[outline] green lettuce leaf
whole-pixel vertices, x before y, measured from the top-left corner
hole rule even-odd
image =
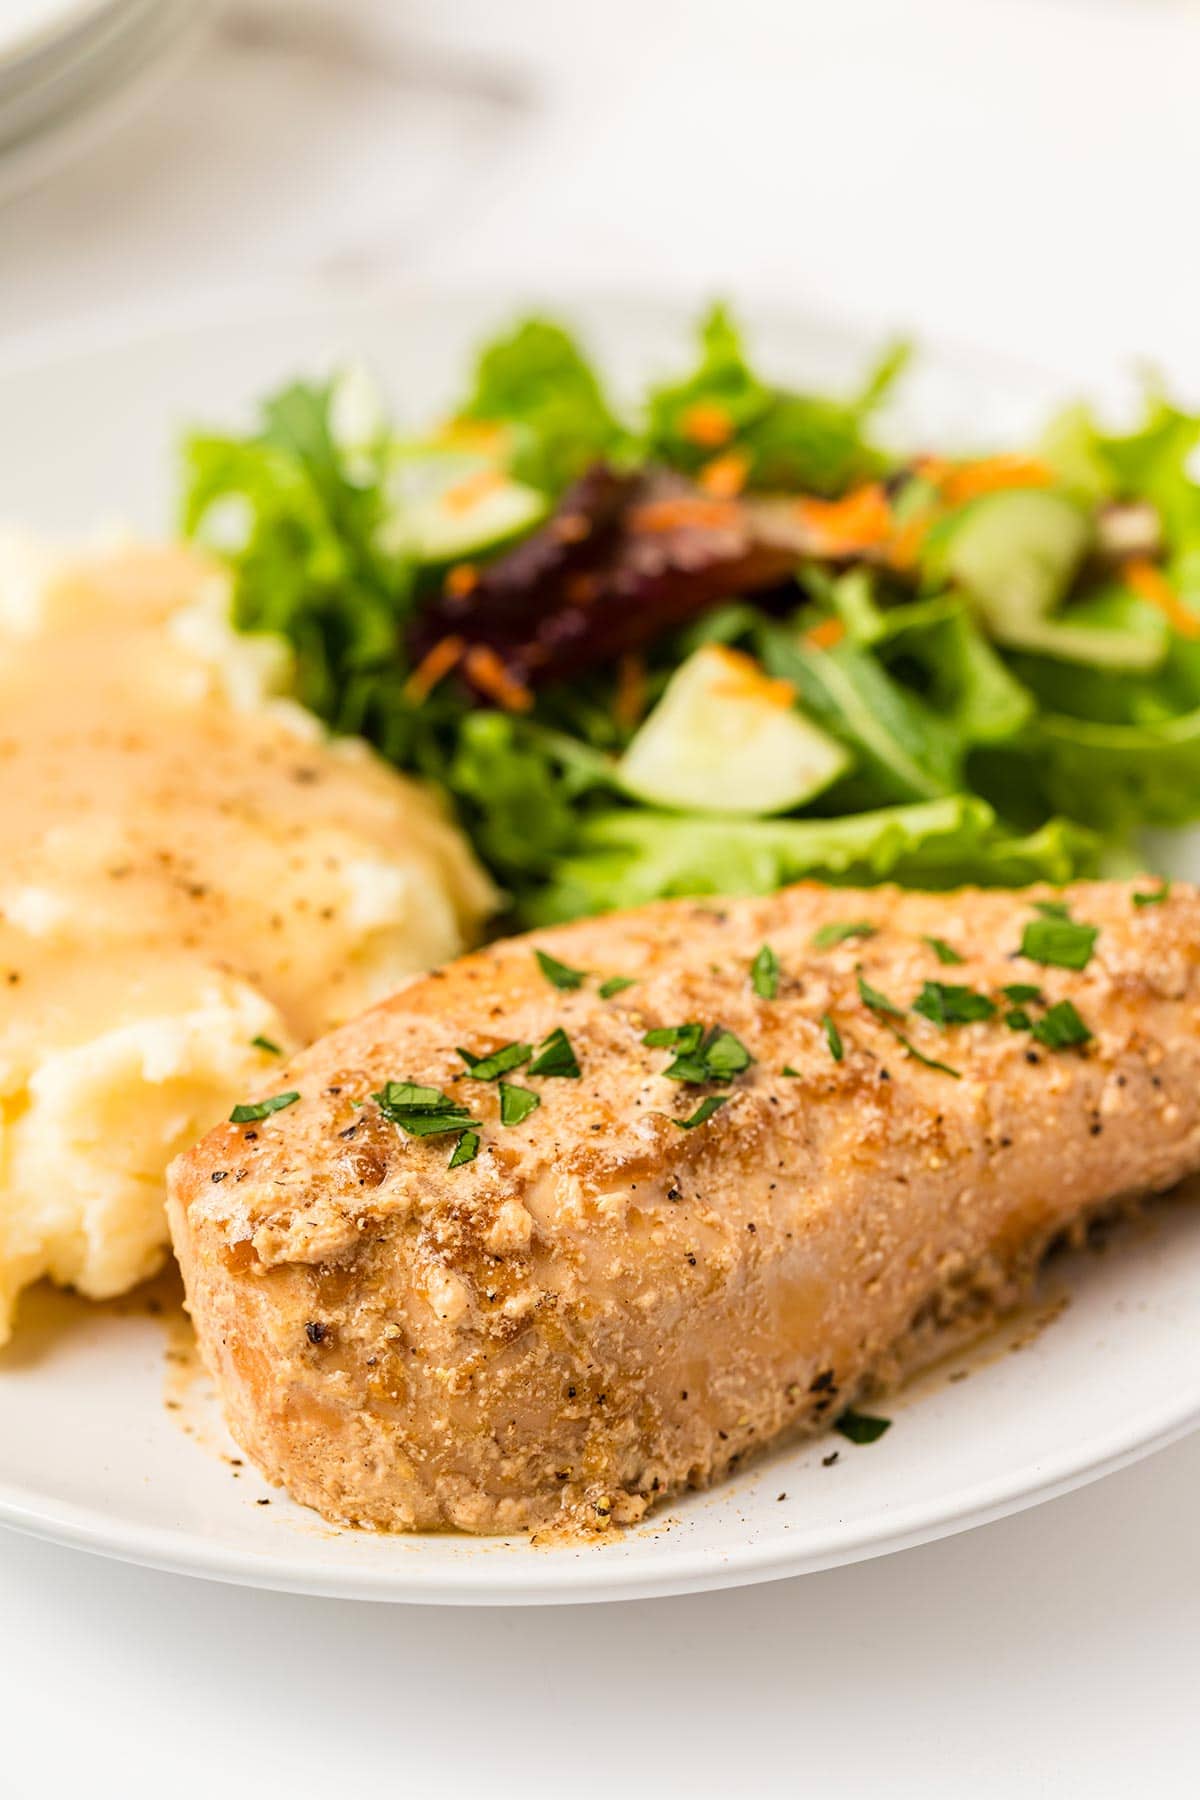
[[[558,323],[533,317],[485,346],[478,357],[472,391],[458,411],[460,418],[503,423],[515,428],[511,472],[519,479],[552,495],[561,491],[595,459],[620,452],[628,438],[610,408],[597,377],[575,340]]]
[[[279,632],[296,651],[298,697],[323,719],[341,726],[348,679],[366,668],[394,665],[401,654],[401,630],[412,602],[411,573],[405,561],[380,549],[379,536],[387,511],[379,472],[360,449],[351,461],[337,446],[329,425],[333,386],[295,383],[264,401],[259,430],[242,438],[194,434],[184,444],[183,530],[223,554],[233,573],[235,622],[244,630]]]
[[[673,815],[644,810],[600,811],[579,826],[579,848],[563,856],[529,908],[535,921],[563,920],[593,912],[636,906],[658,898],[685,895],[766,893],[804,877],[855,886],[889,879],[938,889],[969,881],[989,885],[1020,885],[1040,879],[1060,883],[1094,866],[1099,846],[1093,834],[1057,820],[1028,838],[1013,837],[1000,826],[991,807],[973,796],[956,795],[936,801],[831,819],[749,821]]]
[[[775,388],[758,376],[747,359],[739,329],[725,306],[715,305],[700,324],[700,358],[690,375],[652,390],[647,401],[646,434],[649,454],[687,471],[695,471],[724,445],[696,442],[688,423],[696,407],[715,407],[729,422],[731,443],[749,457],[749,478],[753,486],[791,488],[833,495],[882,468],[884,460],[864,435],[867,418],[878,407],[908,356],[903,347],[890,347],[856,396],[844,402]]]

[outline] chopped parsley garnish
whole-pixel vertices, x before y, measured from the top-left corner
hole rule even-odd
[[[280,1045],[262,1035],[257,1035],[251,1041],[251,1047],[258,1049],[269,1055],[280,1056],[284,1053]]]
[[[801,1072],[790,1065],[784,1064],[780,1072],[782,1076],[790,1078],[801,1078]]]
[[[757,953],[751,966],[751,980],[754,992],[760,999],[773,1000],[777,997],[779,981],[779,963],[776,953],[769,945],[764,944]]]
[[[230,1122],[237,1124],[259,1121],[296,1103],[300,1098],[299,1091],[291,1090],[276,1095],[258,1103],[242,1103],[235,1106],[230,1114]]]
[[[588,972],[575,969],[563,963],[549,954],[539,949],[534,952],[543,976],[556,988],[562,990],[575,990],[582,986]]]
[[[479,1152],[480,1138],[478,1132],[466,1129],[458,1140],[447,1165],[450,1170],[473,1161]]]
[[[1004,1022],[1009,1029],[1016,1031],[1032,1031],[1032,1020],[1030,1014],[1022,1007],[1013,1007],[1005,1013]]]
[[[892,1422],[888,1419],[863,1413],[847,1408],[834,1422],[834,1428],[851,1442],[857,1445],[867,1445],[875,1442],[885,1434]]]
[[[693,1114],[687,1119],[672,1118],[672,1122],[680,1129],[691,1130],[707,1122],[719,1108],[725,1105],[732,1096],[726,1095],[712,1095],[703,1099]]]
[[[1066,903],[1062,901],[1037,901],[1033,903],[1036,910],[1045,917],[1065,920],[1070,918],[1069,909]]]
[[[1077,971],[1087,968],[1099,932],[1097,927],[1077,922],[1057,913],[1047,913],[1043,908],[1041,917],[1026,923],[1021,941],[1020,955],[1044,965],[1062,967]]]
[[[678,1028],[685,1034],[674,1041],[679,1053],[662,1073],[669,1079],[692,1084],[701,1084],[709,1082],[726,1083],[747,1070],[754,1059],[743,1043],[731,1032],[719,1026],[711,1027],[705,1036],[699,1036],[701,1028],[697,1026]]]
[[[562,1027],[554,1029],[538,1046],[534,1059],[529,1065],[527,1073],[532,1076],[555,1077],[574,1079],[581,1077],[581,1070],[572,1046]]]
[[[1042,1002],[1044,998],[1042,990],[1038,986],[1025,983],[1013,983],[1003,987],[1001,991],[1005,997],[1016,1005],[1021,1005],[1028,1002]]]
[[[910,1057],[932,1070],[945,1074],[955,1079],[961,1079],[961,1072],[950,1065],[928,1056],[919,1049],[903,1034],[898,1031],[893,1031],[896,1039]]]
[[[743,1043],[730,1030],[718,1029],[709,1038],[701,1050],[701,1055],[710,1073],[709,1078],[721,1081],[728,1080],[745,1071],[754,1059]]]
[[[1063,1000],[1050,1007],[1042,1018],[1032,1023],[1032,1034],[1038,1042],[1051,1049],[1075,1047],[1090,1041],[1093,1035],[1070,1000]]]
[[[493,1081],[525,1063],[533,1054],[532,1046],[515,1040],[482,1058],[477,1058],[464,1048],[458,1047],[457,1052],[466,1066],[470,1078],[482,1081]]]
[[[694,1022],[678,1026],[653,1028],[644,1034],[641,1041],[645,1046],[655,1048],[675,1048],[689,1052],[695,1050],[699,1045],[703,1036],[703,1025]]]
[[[960,965],[965,961],[963,956],[942,938],[934,936],[927,936],[922,939],[935,953],[939,962],[945,966]]]
[[[381,1090],[372,1095],[384,1117],[411,1136],[422,1137],[460,1133],[478,1126],[480,1121],[471,1117],[469,1109],[435,1088],[414,1083],[389,1081]]]
[[[1143,908],[1157,905],[1162,903],[1169,897],[1172,883],[1168,880],[1163,880],[1156,890],[1135,891],[1132,895],[1133,905],[1138,908]]]
[[[858,974],[857,983],[859,995],[865,1005],[878,1014],[898,1018],[906,1017],[904,1009],[896,1005],[883,994],[866,982],[861,973]]]
[[[912,1009],[935,1024],[942,1026],[983,1021],[992,1018],[996,1010],[995,1003],[984,995],[967,987],[926,981]]]
[[[843,1060],[844,1052],[843,1040],[837,1027],[831,1016],[827,1013],[822,1016],[820,1023],[833,1059],[839,1063]]]
[[[852,921],[848,922],[830,922],[818,929],[811,941],[813,949],[826,950],[850,939],[865,939],[876,934],[878,927],[870,921]]]
[[[540,1106],[541,1101],[539,1095],[526,1088],[501,1082],[499,1086],[500,1112],[501,1125],[508,1127],[517,1126]]]
[[[635,978],[617,975],[608,978],[601,983],[598,992],[601,999],[608,999],[636,984]]]

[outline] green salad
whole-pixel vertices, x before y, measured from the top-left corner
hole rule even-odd
[[[555,921],[677,894],[765,892],[794,879],[919,885],[1057,883],[1133,857],[1137,830],[1200,819],[1200,488],[1190,473],[1200,422],[1151,392],[1140,430],[1112,436],[1082,407],[1063,414],[1033,447],[968,459],[925,444],[888,452],[876,440],[875,415],[905,367],[902,351],[889,350],[856,393],[835,397],[782,390],[755,368],[725,308],[704,318],[690,363],[622,414],[578,344],[558,323],[531,318],[484,348],[455,412],[419,439],[398,433],[360,370],[270,394],[251,435],[193,434],[185,446],[184,530],[228,560],[240,628],[284,634],[294,649],[299,698],[336,731],[365,735],[391,763],[441,786],[522,924]]]

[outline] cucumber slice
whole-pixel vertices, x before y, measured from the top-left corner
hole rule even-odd
[[[1095,667],[1141,671],[1158,666],[1167,650],[1167,636],[1144,613],[1106,598],[1079,604],[1057,612],[1094,541],[1094,523],[1088,510],[1061,492],[1032,488],[1000,491],[974,501],[949,523],[934,553],[943,571],[969,593],[992,639],[1001,644]]]
[[[447,563],[494,550],[538,524],[547,512],[547,500],[539,491],[513,480],[492,458],[460,450],[405,445],[393,447],[386,484],[392,511],[382,536],[389,551],[406,553],[426,563]]]
[[[657,706],[642,725],[617,765],[619,784],[635,798],[661,807],[761,817],[794,809],[832,784],[853,762],[848,750],[797,711],[789,683],[770,680],[753,658],[725,646],[711,644],[698,649],[674,674]]]

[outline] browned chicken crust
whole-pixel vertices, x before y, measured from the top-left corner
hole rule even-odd
[[[635,1519],[659,1496],[716,1478],[765,1441],[828,1421],[872,1378],[888,1377],[916,1342],[966,1314],[1009,1304],[1048,1243],[1104,1206],[1166,1188],[1200,1165],[1200,896],[1184,886],[1141,908],[1126,885],[1084,884],[1056,896],[1099,931],[1085,970],[1042,965],[1017,953],[1037,892],[936,895],[798,887],[764,900],[675,902],[501,943],[419,980],[296,1059],[275,1084],[303,1097],[261,1121],[219,1128],[172,1169],[170,1219],[195,1324],[238,1440],[268,1475],[331,1518],[381,1528],[502,1532]],[[666,1078],[673,1050],[643,1044],[646,1031],[688,1021],[728,1027],[755,1057],[707,1123],[680,1130],[709,1089]],[[535,1043],[562,1026],[582,1068],[579,1079],[509,1075],[541,1096],[540,1107],[511,1129],[499,1123],[496,1085],[467,1078],[456,1045],[479,1057],[515,1040]],[[451,1137],[407,1137],[369,1096],[389,1080],[429,1083],[468,1104],[482,1124],[477,1159],[450,1170]],[[1048,1048],[1006,1016],[1012,983],[1038,987],[1030,1019],[1068,998],[1093,1036],[1083,1046]],[[996,1002],[991,1019],[956,1025],[885,1013],[879,997],[908,1010],[925,981],[963,986]],[[575,991],[553,987],[538,966],[535,947],[590,975]],[[756,994],[750,964],[765,943],[779,959],[776,996]],[[814,948],[820,926],[869,921],[875,931]],[[604,999],[599,982],[617,974],[636,983]],[[964,960],[939,961],[934,936]]]

